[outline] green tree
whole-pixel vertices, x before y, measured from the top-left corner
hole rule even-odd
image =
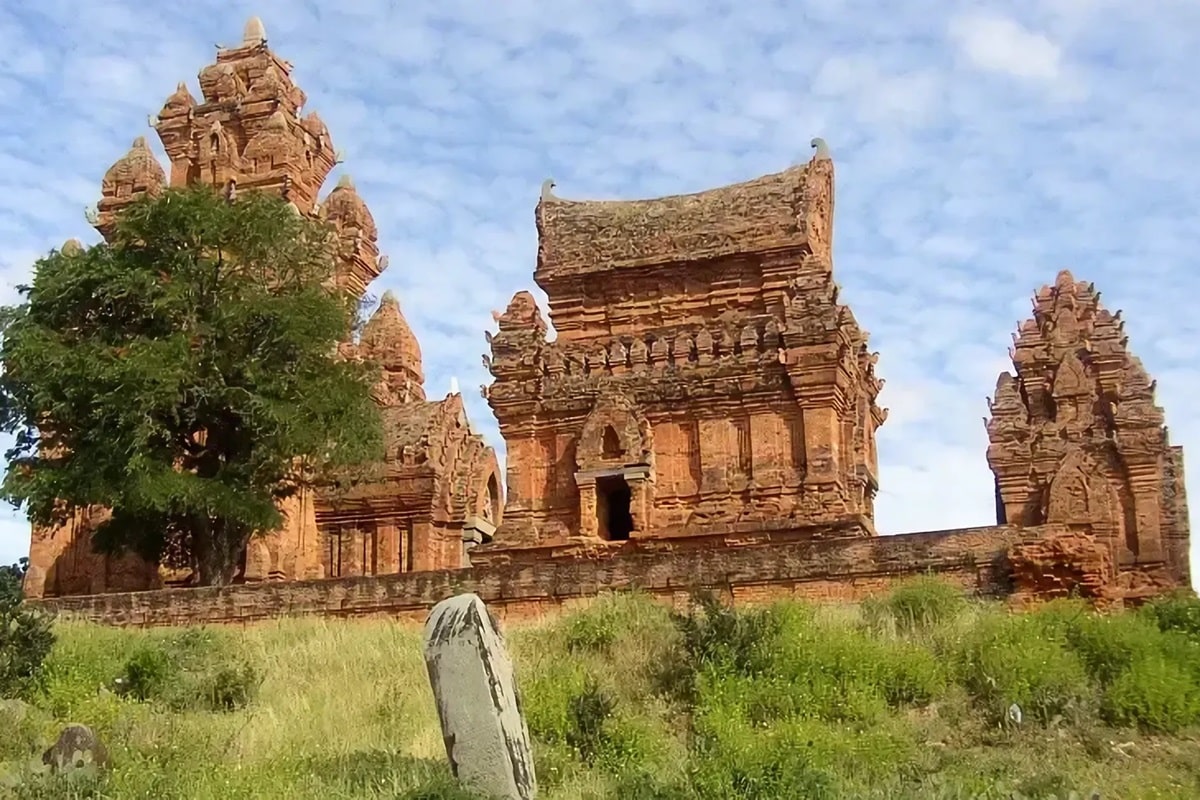
[[[108,243],[55,251],[37,262],[32,286],[20,286],[22,304],[1,309],[0,429],[16,435],[1,493],[41,525],[60,520],[74,509],[93,505],[111,508],[113,517],[94,532],[93,546],[101,552],[133,551],[151,559],[193,567],[200,585],[222,585],[232,580],[249,537],[276,529],[282,522],[276,503],[305,486],[381,455],[383,423],[370,395],[372,367],[338,358],[336,350],[358,321],[356,300],[334,286],[336,236],[328,225],[303,217],[277,196],[245,192],[229,203],[209,187],[192,187],[137,200],[120,215]]]
[[[38,678],[44,660],[52,648],[55,640],[50,616],[39,610],[30,608],[23,603],[22,583],[28,567],[28,558],[23,558],[12,566],[0,565],[0,698],[18,696],[26,693]]]

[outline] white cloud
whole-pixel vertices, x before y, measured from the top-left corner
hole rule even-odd
[[[1005,73],[1021,78],[1051,81],[1058,78],[1062,71],[1062,49],[1045,35],[1030,31],[1015,21],[1001,16],[980,13],[956,18],[950,22],[949,32],[967,59],[980,69]]]
[[[610,2],[516,0],[485,5],[471,0],[353,1],[336,10],[299,0],[43,2],[0,7],[0,298],[7,302],[37,256],[72,236],[94,240],[81,211],[98,197],[100,176],[138,134],[182,78],[196,91],[195,74],[212,59],[214,42],[236,43],[246,16],[262,15],[274,50],[296,65],[295,77],[327,124],[377,222],[392,266],[370,291],[396,290],[423,347],[429,395],[441,395],[457,375],[477,429],[500,446],[494,418],[474,388],[489,380],[479,360],[492,312],[531,283],[537,245],[532,214],[542,179],[553,175],[563,197],[638,197],[697,190],[762,175],[808,157],[811,136],[827,138],[838,166],[835,272],[860,322],[870,331],[892,416],[881,430],[878,527],[886,533],[988,524],[995,515],[982,419],[1016,321],[1029,315],[1029,295],[1064,267],[1097,284],[1110,308],[1124,308],[1131,345],[1157,377],[1173,440],[1200,459],[1197,353],[1200,323],[1187,300],[1200,292],[1193,263],[1200,246],[1200,194],[1190,168],[1200,154],[1199,51],[1200,3],[1163,0],[1152,15],[1126,0],[983,0],[956,17],[934,0],[899,0],[883,14],[868,0],[614,0]],[[0,525],[0,562],[15,558],[28,544],[23,523]],[[1200,497],[1200,467],[1192,466],[1191,497]]]

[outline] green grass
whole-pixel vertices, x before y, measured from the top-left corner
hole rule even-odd
[[[859,607],[812,607],[791,603],[736,613],[711,603],[683,618],[639,595],[610,595],[568,618],[513,626],[507,632],[532,734],[542,799],[735,800],[742,798],[1062,798],[1099,789],[1104,798],[1200,798],[1200,630],[1197,600],[1175,599],[1141,611],[1100,616],[1075,603],[1057,602],[1025,616],[963,600],[927,578]],[[27,707],[0,703],[0,794],[20,798],[223,798],[465,798],[450,779],[422,657],[419,629],[390,622],[296,619],[237,629],[138,631],[59,623],[58,640]],[[108,743],[114,766],[110,774],[63,783],[32,775],[27,769],[65,722],[88,723]]]

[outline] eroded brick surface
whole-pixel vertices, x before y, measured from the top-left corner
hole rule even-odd
[[[1006,559],[1011,545],[1066,530],[1051,528],[1022,529],[1008,526],[937,533],[829,540],[812,539],[804,529],[777,533],[776,542],[749,546],[711,541],[707,547],[670,551],[646,551],[633,547],[599,557],[555,558],[537,562],[372,577],[186,589],[45,599],[42,606],[70,615],[118,625],[165,625],[191,623],[246,623],[279,616],[312,614],[337,617],[387,616],[421,622],[431,607],[444,598],[467,591],[479,595],[501,619],[522,619],[577,608],[603,590],[640,590],[668,604],[684,605],[693,589],[708,589],[736,602],[755,602],[787,597],[834,601],[855,600],[885,590],[896,581],[929,571],[959,583],[968,591],[999,597],[1009,592]]]
[[[1173,585],[1189,586],[1189,536],[1181,449],[1169,445],[1163,410],[1155,404],[1154,383],[1139,360],[1129,352],[1121,318],[1101,307],[1096,287],[1063,270],[1052,286],[1044,286],[1033,296],[1034,316],[1021,324],[1010,353],[1016,374],[1002,373],[990,405],[988,461],[996,477],[999,521],[1029,526],[1051,523],[1069,524],[1090,534],[1119,574],[1134,572],[1165,575]],[[1071,550],[1090,563],[1089,549],[1078,542],[1047,547],[1060,561]],[[1096,565],[1079,565],[1088,572]]]
[[[678,606],[699,586],[739,604],[788,597],[846,602],[884,591],[898,579],[932,571],[975,591],[1023,603],[1075,593],[1105,604],[1132,602],[1187,584],[1189,533],[1182,450],[1169,445],[1153,382],[1128,350],[1119,316],[1102,309],[1096,289],[1065,272],[1035,294],[1033,317],[1020,326],[1011,354],[1016,374],[1001,374],[989,411],[987,460],[996,477],[999,527],[877,538],[872,504],[879,487],[875,432],[886,419],[867,335],[840,297],[831,266],[835,168],[823,144],[809,164],[687,196],[599,203],[559,198],[548,180],[535,212],[539,246],[534,280],[547,293],[554,338],[531,292],[517,292],[488,335],[491,384],[482,388],[508,446],[507,493],[501,493],[495,454],[469,427],[459,395],[431,401],[424,394],[421,349],[394,296],[386,295],[357,343],[343,343],[343,357],[369,359],[381,367],[375,397],[384,410],[390,448],[375,481],[342,495],[307,490],[288,503],[286,529],[250,545],[241,579],[256,585],[57,599],[47,605],[119,624],[250,621],[283,614],[374,615],[420,619],[437,601],[461,591],[475,592],[503,617],[552,613],[579,606],[601,591],[636,587]],[[342,247],[339,282],[358,294],[384,268],[373,218],[347,178],[320,203],[317,195],[335,160],[328,131],[316,115],[299,116],[304,97],[252,23],[241,46],[222,50],[200,77],[202,101],[181,86],[164,107],[155,126],[171,161],[169,178],[142,140],[105,175],[96,223],[102,233],[133,196],[192,181],[211,182],[234,195],[248,186],[266,187],[338,225]],[[188,578],[133,560],[116,561],[91,554],[86,539],[103,512],[89,508],[58,529],[33,531],[30,595],[120,592],[175,584]]]
[[[341,344],[342,357],[367,359],[381,368],[374,396],[383,409],[388,444],[386,458],[368,481],[347,494],[307,488],[283,503],[283,529],[250,542],[237,580],[253,583],[392,573],[463,566],[468,546],[487,537],[504,513],[496,453],[469,426],[460,394],[426,400],[420,346],[403,315],[398,299],[388,292],[364,328],[360,341]],[[216,62],[199,71],[200,99],[181,83],[152,121],[170,162],[169,177],[142,137],[105,173],[93,222],[102,235],[110,235],[117,215],[140,195],[159,193],[164,187],[202,183],[217,186],[235,203],[238,192],[258,190],[279,193],[301,213],[329,221],[337,230],[337,285],[359,297],[387,265],[379,253],[377,223],[349,177],[343,176],[322,201],[318,196],[338,158],[326,125],[315,112],[302,114],[306,96],[291,78],[292,66],[267,48],[260,23],[252,19],[239,46],[218,49]],[[91,533],[108,512],[94,507],[78,511],[62,524],[32,530],[27,592],[31,597],[129,591],[188,584],[191,570],[161,568],[133,556],[111,558],[91,552]],[[81,246],[72,240],[63,249]]]
[[[508,446],[508,502],[505,519],[493,543],[476,552],[477,563],[487,563],[511,550],[600,545],[604,541],[704,534],[735,524],[759,526],[782,520],[793,527],[852,521],[861,535],[872,535],[876,472],[875,431],[887,414],[874,403],[883,382],[874,376],[875,356],[849,308],[839,301],[830,259],[833,197],[833,162],[822,156],[783,172],[692,195],[628,202],[571,201],[545,192],[536,210],[539,243],[535,280],[547,294],[556,340],[547,341],[547,324],[529,292],[518,292],[498,319],[488,364],[495,381],[484,390]]]

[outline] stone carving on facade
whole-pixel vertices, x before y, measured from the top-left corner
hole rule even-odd
[[[1188,571],[1188,529],[1182,487],[1182,450],[1169,445],[1162,410],[1154,404],[1154,386],[1139,361],[1129,353],[1120,318],[1101,307],[1095,287],[1062,271],[1051,286],[1045,286],[1033,297],[1033,317],[1020,325],[1010,354],[1017,374],[1002,373],[990,405],[988,462],[996,477],[999,522],[1027,526],[1061,522],[1088,531],[1108,553],[1116,575],[1131,571],[1165,575],[1186,586]]]
[[[894,548],[874,539],[874,501],[879,485],[876,431],[887,419],[869,336],[843,301],[833,276],[834,162],[825,141],[813,138],[810,162],[748,181],[687,195],[609,202],[563,199],[546,179],[534,212],[538,241],[535,281],[548,297],[548,321],[530,291],[518,291],[494,320],[483,362],[493,381],[481,388],[508,446],[507,491],[502,491],[495,452],[472,430],[456,387],[442,400],[426,399],[421,347],[393,294],[387,292],[357,341],[342,342],[338,355],[379,365],[374,395],[384,416],[388,449],[368,481],[301,492],[284,503],[285,528],[248,546],[241,579],[247,582],[388,574],[474,565],[529,564],[522,573],[544,579],[544,560],[781,543],[820,585],[837,583],[820,570],[841,552],[870,586],[881,576],[945,568],[977,587],[1007,586],[1015,602],[1076,594],[1099,603],[1136,602],[1188,583],[1188,522],[1182,450],[1170,445],[1152,378],[1128,349],[1121,314],[1104,310],[1094,286],[1063,272],[1034,295],[1032,317],[1019,324],[1009,353],[1015,372],[1000,374],[989,402],[987,461],[995,476],[998,527],[918,537]],[[306,97],[291,79],[292,66],[268,50],[262,22],[250,20],[239,46],[221,49],[199,76],[199,100],[181,83],[152,122],[170,162],[168,177],[143,138],[103,176],[101,199],[90,219],[103,235],[136,196],[198,181],[222,188],[231,203],[246,190],[276,191],[299,213],[327,220],[338,234],[338,284],[359,298],[384,268],[375,220],[347,176],[321,201],[319,192],[340,157],[320,116],[302,113]],[[105,509],[78,509],[60,525],[32,532],[29,596],[143,589],[188,581],[188,570],[96,555],[87,545]],[[777,571],[769,556],[734,593],[768,597]],[[674,561],[649,558],[643,578],[679,585]]]
[[[380,380],[373,395],[384,411],[388,457],[369,471],[372,479],[346,492],[335,486],[301,491],[281,503],[285,526],[279,531],[250,541],[238,580],[251,582],[365,575],[465,566],[469,547],[488,540],[503,517],[503,497],[496,454],[467,424],[461,397],[456,393],[435,402],[426,400],[420,346],[390,291],[364,327],[359,342],[346,341],[337,348],[341,357],[367,360],[380,366]],[[94,225],[107,236],[119,212],[140,195],[201,182],[223,188],[230,202],[243,190],[276,191],[297,210],[333,224],[340,244],[337,284],[359,298],[387,264],[379,255],[376,221],[346,175],[321,203],[317,196],[336,160],[328,129],[317,114],[299,115],[306,97],[291,80],[291,66],[267,48],[262,23],[252,18],[238,47],[218,49],[216,63],[200,70],[201,103],[182,82],[153,121],[171,166],[169,179],[143,137],[105,173]],[[89,540],[104,510],[79,511],[61,525],[32,530],[30,596],[81,594],[187,584],[191,570],[150,565],[133,556],[109,557],[92,552]]]
[[[832,234],[833,164],[823,149],[811,163],[757,179],[692,195],[637,201],[596,202],[561,199],[544,188],[535,213],[539,242],[535,280],[548,296],[556,339],[547,341],[547,325],[531,293],[521,291],[497,319],[499,331],[489,336],[492,383],[485,392],[508,446],[508,508],[495,542],[477,553],[479,558],[506,560],[563,542],[693,537],[782,518],[798,530],[815,524],[840,523],[852,536],[873,534],[873,498],[877,488],[874,434],[886,415],[874,402],[883,383],[874,376],[875,357],[849,309],[838,303],[826,238]],[[630,517],[616,534],[609,524],[614,513]]]

